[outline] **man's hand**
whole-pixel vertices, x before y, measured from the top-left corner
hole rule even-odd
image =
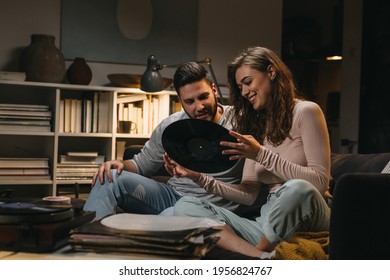
[[[98,169],[93,176],[92,183],[92,188],[95,184],[97,179],[99,179],[100,184],[104,184],[104,174],[107,176],[108,182],[112,182],[112,178],[110,170],[112,169],[116,169],[118,174],[121,174],[125,167],[124,161],[120,160],[113,160],[111,161],[107,161],[100,165]]]
[[[194,181],[194,182],[198,181],[200,177],[200,173],[195,171],[190,170],[178,164],[174,161],[165,153],[163,156],[164,162],[164,166],[167,171],[171,176],[180,177],[186,177]]]
[[[242,135],[234,131],[231,131],[228,133],[237,139],[238,143],[231,142],[225,141],[221,141],[220,144],[222,146],[229,147],[230,149],[223,150],[221,154],[231,154],[230,159],[235,160],[241,158],[247,158],[255,160],[257,155],[261,148],[261,144],[251,135]]]

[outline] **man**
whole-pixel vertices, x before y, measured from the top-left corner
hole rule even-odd
[[[174,205],[183,195],[199,197],[233,211],[237,210],[238,204],[207,192],[190,179],[173,177],[166,183],[158,182],[149,178],[163,166],[163,158],[164,150],[161,139],[164,129],[173,122],[184,119],[193,118],[211,121],[223,126],[231,131],[231,107],[222,105],[217,103],[217,92],[215,84],[211,82],[204,67],[194,62],[190,62],[180,66],[175,72],[173,82],[176,91],[183,108],[181,112],[174,113],[165,119],[157,126],[141,151],[130,160],[116,160],[108,161],[101,165],[93,177],[92,188],[83,210],[96,211],[96,217],[101,217],[115,213],[118,206],[124,211],[129,213],[150,214],[158,214]],[[242,175],[243,161],[241,160],[229,170],[210,175],[222,181],[232,183],[239,183]],[[250,190],[256,196],[259,190]]]

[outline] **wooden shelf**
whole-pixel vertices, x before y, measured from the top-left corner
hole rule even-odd
[[[49,159],[49,167],[52,180],[33,181],[23,180],[0,180],[0,189],[13,189],[18,187],[25,188],[35,188],[39,185],[45,189],[41,195],[53,195],[60,193],[59,188],[68,188],[75,184],[90,185],[92,180],[56,180],[57,166],[60,160],[60,156],[70,151],[85,152],[96,152],[100,155],[104,155],[106,160],[112,160],[121,155],[117,148],[128,145],[145,143],[150,136],[150,133],[133,134],[117,133],[118,113],[117,96],[124,93],[129,95],[146,94],[151,101],[153,97],[169,96],[169,98],[161,97],[160,99],[165,101],[162,106],[171,107],[170,100],[177,96],[174,90],[166,90],[156,93],[146,93],[136,88],[126,88],[106,86],[92,86],[20,81],[0,80],[0,104],[19,104],[48,105],[52,113],[50,132],[19,131],[0,131],[0,140],[2,144],[0,148],[0,157],[44,157]],[[107,113],[98,116],[98,123],[104,123],[104,127],[101,132],[64,132],[64,124],[65,114],[61,107],[61,100],[68,99],[82,99],[86,96],[93,96],[95,92],[103,94],[107,93],[99,104],[101,110]],[[153,116],[144,114],[144,118],[149,119]],[[164,114],[170,111],[164,107]]]

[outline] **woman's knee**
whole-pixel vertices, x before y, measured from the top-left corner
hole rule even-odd
[[[202,203],[199,198],[188,196],[184,196],[178,200],[174,206],[174,215],[179,216],[192,216],[197,212],[196,209],[203,208]]]
[[[306,198],[313,195],[318,192],[314,186],[309,182],[305,180],[299,179],[295,179],[289,181],[285,183],[285,188],[283,188],[283,192],[284,194],[288,194],[296,197],[299,199]]]
[[[277,191],[276,195],[279,201],[279,207],[284,209],[284,211],[288,212],[298,207],[303,204],[312,204],[316,200],[321,198],[321,196],[314,186],[309,182],[305,180],[298,179],[294,179],[289,181],[281,188]]]

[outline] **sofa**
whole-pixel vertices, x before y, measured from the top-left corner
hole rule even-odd
[[[390,222],[390,174],[381,173],[386,166],[390,169],[390,152],[388,153],[366,154],[331,154],[331,178],[329,191],[327,196],[328,202],[332,210],[330,224],[328,253],[329,259],[347,259],[351,260],[364,259],[390,259],[390,236],[387,232],[386,223]],[[244,259],[248,257],[214,248],[205,259]],[[126,149],[124,159],[128,159],[142,147],[138,146]],[[156,175],[158,180],[163,180],[167,178],[163,169]],[[258,209],[242,214],[250,219],[252,215],[259,213]],[[264,196],[256,201],[264,201]]]

